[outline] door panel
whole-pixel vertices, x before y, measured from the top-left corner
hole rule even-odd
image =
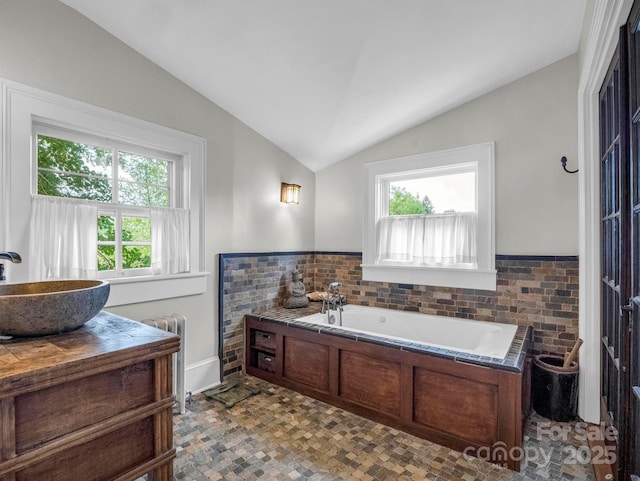
[[[629,278],[621,267],[621,261],[628,256],[624,233],[628,228],[628,197],[625,185],[625,175],[628,163],[628,117],[625,112],[626,66],[623,41],[621,41],[600,91],[600,157],[601,193],[601,270],[602,277],[601,290],[601,324],[602,328],[601,377],[602,402],[605,408],[607,418],[604,423],[613,425],[619,432],[618,440],[619,454],[624,444],[624,435],[619,428],[626,425],[625,389],[625,373],[621,366],[626,341],[620,325],[621,318],[620,309],[622,299],[626,299]],[[621,32],[621,39],[625,38],[624,28]]]
[[[629,52],[630,104],[631,129],[629,170],[625,173],[627,180],[630,216],[630,226],[625,232],[624,241],[630,245],[630,255],[621,261],[621,267],[630,277],[630,291],[627,309],[622,313],[621,329],[624,331],[627,343],[626,356],[622,364],[627,376],[626,380],[627,390],[625,394],[627,423],[625,433],[624,466],[623,473],[624,479],[633,479],[640,476],[640,339],[639,335],[640,297],[640,195],[639,187],[640,163],[640,30],[640,2],[635,2],[627,24]]]
[[[640,243],[640,2],[635,2],[626,25],[621,28],[619,45],[600,92],[601,189],[602,309],[602,401],[609,421],[618,431],[618,478],[624,480],[640,481]]]
[[[629,113],[633,107],[632,98],[640,98],[640,90],[632,86],[634,65],[628,47],[634,35],[627,36],[628,29],[624,25],[620,31],[619,44],[600,92],[600,107],[601,233],[602,309],[601,313],[602,331],[601,382],[602,402],[605,408],[605,423],[613,425],[618,432],[617,445],[619,479],[628,479],[631,474],[632,448],[636,432],[631,428],[631,396],[630,375],[631,333],[629,329],[629,314],[625,308],[632,293],[632,269],[634,253],[638,252],[630,241],[635,217],[632,213],[632,160],[634,156],[630,146],[636,132]]]

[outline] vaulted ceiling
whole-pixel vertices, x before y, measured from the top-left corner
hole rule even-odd
[[[247,124],[314,171],[318,170],[481,95],[576,52],[578,47],[586,0],[107,0],[61,0]]]

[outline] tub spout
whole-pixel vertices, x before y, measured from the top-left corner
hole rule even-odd
[[[327,323],[331,325],[336,324],[337,320],[337,325],[341,327],[342,325],[342,317],[343,309],[342,305],[340,305],[336,308],[335,306],[333,310],[338,312],[338,316],[336,320],[336,316],[336,315],[332,313],[330,309],[327,309],[326,314],[327,312]]]

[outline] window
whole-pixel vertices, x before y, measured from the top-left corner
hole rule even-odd
[[[472,162],[455,166],[430,168],[402,174],[392,174],[381,176],[378,183],[379,195],[383,200],[377,224],[376,263],[394,265],[443,266],[477,268],[476,236],[477,230],[476,176],[477,164]]]
[[[2,101],[3,119],[0,186],[0,241],[5,248],[22,252],[23,264],[9,272],[14,283],[35,280],[38,276],[32,275],[34,258],[45,256],[57,258],[70,253],[82,258],[81,264],[90,265],[92,269],[71,265],[71,276],[108,278],[111,284],[111,293],[107,306],[112,306],[201,293],[206,291],[206,276],[204,254],[204,218],[206,141],[198,137],[15,83],[0,80],[3,91]],[[73,237],[57,243],[42,240],[32,232],[52,233],[42,226],[73,232]],[[33,242],[39,245],[35,256],[28,255]],[[59,273],[50,272],[46,277],[60,277]]]
[[[100,277],[152,275],[152,228],[149,207],[169,208],[174,206],[178,200],[174,194],[173,180],[178,176],[180,157],[166,152],[152,152],[139,146],[124,144],[42,124],[34,123],[35,156],[37,160],[35,194],[47,196],[89,200],[95,202],[97,207],[96,268]]]
[[[372,163],[365,166],[365,219],[363,265],[363,279],[390,282],[484,289],[495,289],[495,257],[493,223],[493,144],[483,144],[475,146]]]

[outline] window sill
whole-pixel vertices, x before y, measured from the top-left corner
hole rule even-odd
[[[191,273],[161,276],[148,276],[126,277],[106,279],[111,285],[110,295],[105,307],[110,307],[129,304],[200,294],[206,292],[208,272]]]
[[[495,291],[497,270],[483,270],[460,268],[429,268],[413,266],[366,265],[362,264],[362,279],[368,281],[386,282],[458,288],[474,289]]]

